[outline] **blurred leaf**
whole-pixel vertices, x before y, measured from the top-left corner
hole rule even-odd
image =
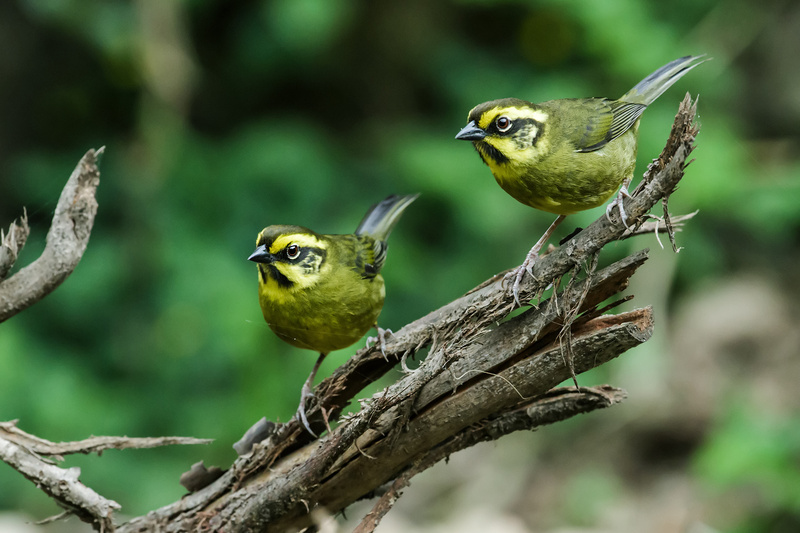
[[[709,486],[718,491],[726,491],[745,486],[758,492],[771,507],[784,506],[800,512],[800,471],[796,468],[800,457],[800,427],[795,422],[796,417],[785,417],[778,414],[752,412],[744,406],[731,410],[697,455],[695,463],[696,470]]]

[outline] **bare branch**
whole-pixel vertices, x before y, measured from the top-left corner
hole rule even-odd
[[[518,294],[531,307],[507,320],[516,303],[499,274],[449,304],[404,327],[387,340],[385,355],[376,347],[363,349],[316,388],[317,404],[306,411],[313,428],[323,431],[327,420],[336,421],[344,408],[361,390],[391,369],[395,363],[428,347],[428,354],[420,367],[363,403],[360,411],[344,419],[323,440],[313,441],[294,419],[283,425],[260,420],[236,446],[241,455],[227,472],[197,464],[183,479],[194,492],[178,501],[118,527],[121,532],[212,530],[240,532],[297,530],[306,527],[391,483],[389,489],[360,527],[371,532],[413,476],[451,454],[480,441],[496,439],[512,431],[528,429],[621,401],[625,392],[609,387],[551,390],[565,379],[600,365],[650,338],[654,324],[650,308],[612,315],[603,314],[629,298],[618,296],[648,254],[643,250],[596,272],[597,256],[604,245],[626,237],[626,227],[604,216],[535,263],[532,276],[524,277]],[[682,102],[666,147],[624,206],[635,233],[641,231],[649,210],[660,201],[664,202],[666,230],[674,240],[673,225],[668,223],[666,201],[683,175],[696,136],[695,106],[688,97]],[[54,444],[18,431],[12,423],[0,426],[11,438],[0,443],[55,469],[37,455],[99,451],[111,447],[128,447],[133,439],[101,437],[75,443]],[[102,529],[111,527],[112,501],[103,509],[91,507],[93,501],[70,494],[79,504],[48,488],[61,505]],[[609,298],[617,298],[600,309]]]
[[[201,439],[189,437],[171,437],[137,438],[107,436],[93,437],[79,441],[55,443],[27,433],[17,427],[15,421],[9,422],[0,422],[0,438],[14,443],[40,455],[59,457],[70,454],[87,454],[96,453],[101,454],[104,450],[113,449],[121,450],[126,449],[142,449],[173,445],[185,445],[208,444],[214,439]]]
[[[668,233],[670,229],[666,224],[663,217],[658,217],[653,215],[649,215],[650,220],[642,223],[637,227],[626,231],[619,240],[622,240],[637,236],[646,235],[652,233]],[[694,212],[682,215],[671,217],[671,228],[674,233],[682,231],[685,222],[694,218],[700,212],[695,210]]]
[[[23,268],[11,277],[0,282],[0,323],[40,300],[61,284],[72,272],[80,260],[87,246],[97,209],[95,194],[100,175],[97,165],[97,158],[104,152],[102,148],[96,151],[90,149],[79,162],[66,184],[58,202],[42,255],[31,264]],[[0,256],[0,266],[7,264],[8,259],[4,260]]]
[[[325,427],[321,413],[324,408],[333,422],[360,390],[390,370],[395,363],[428,347],[428,355],[418,369],[363,403],[360,411],[342,421],[325,439],[314,442],[295,420],[279,425],[212,484],[170,505],[120,526],[120,531],[183,531],[187,530],[276,531],[299,529],[312,525],[314,510],[322,508],[333,514],[413,468],[416,462],[462,439],[465,444],[479,433],[471,427],[491,428],[493,420],[522,425],[519,409],[535,408],[553,387],[572,375],[563,344],[568,342],[576,375],[601,364],[648,339],[652,331],[652,311],[647,308],[616,315],[601,315],[626,297],[599,309],[603,302],[625,288],[630,277],[648,256],[644,250],[581,279],[576,274],[588,271],[601,247],[622,237],[627,228],[602,216],[579,234],[535,263],[533,277],[525,276],[519,293],[523,301],[534,302],[553,284],[552,296],[511,319],[504,320],[514,307],[513,297],[499,274],[458,299],[404,327],[388,339],[385,350],[388,362],[376,347],[361,350],[317,387],[318,404],[306,411],[313,428],[322,431]],[[681,104],[668,144],[624,206],[631,223],[642,224],[648,211],[676,188],[693,147],[695,107],[688,97]],[[569,322],[569,335],[559,335]],[[607,399],[598,392],[600,402]]]
[[[0,459],[14,468],[57,502],[62,507],[82,520],[92,524],[96,530],[109,532],[114,530],[112,519],[113,511],[120,509],[120,505],[112,500],[104,498],[91,489],[82,484],[78,479],[80,472],[79,468],[62,469],[41,458],[24,447],[0,437]]]
[[[241,489],[220,501],[208,523],[214,529],[222,524],[241,523],[234,531],[257,531],[268,525],[277,532],[310,525],[304,501],[313,509],[317,504],[332,512],[337,512],[365,494],[397,476],[412,461],[433,447],[485,419],[519,405],[520,401],[531,401],[571,375],[563,363],[559,346],[551,346],[548,350],[532,353],[514,365],[493,375],[482,375],[474,384],[438,398],[421,411],[405,418],[403,402],[388,410],[385,404],[406,386],[405,380],[391,386],[385,395],[377,398],[352,421],[342,425],[323,446],[314,446],[306,453],[296,454],[274,465],[270,473],[256,477]],[[575,369],[579,372],[603,363],[629,348],[646,340],[651,335],[652,319],[649,310],[641,310],[598,328],[595,324],[574,335]],[[343,439],[339,439],[356,420],[368,420],[371,415],[377,417],[358,437],[352,446],[342,451]],[[327,455],[331,449],[339,458],[327,468]],[[413,403],[413,396],[406,401]]]
[[[75,514],[83,521],[91,523],[100,531],[113,532],[112,513],[121,507],[115,502],[104,498],[78,481],[80,468],[62,469],[43,456],[50,456],[61,460],[63,455],[77,453],[87,454],[98,453],[108,449],[148,448],[178,444],[206,444],[212,440],[179,437],[139,438],[117,437],[94,437],[80,441],[55,443],[30,434],[18,428],[15,421],[0,422],[0,459],[32,481],[70,514]]]
[[[468,448],[480,442],[496,440],[512,432],[524,430],[534,430],[543,425],[555,423],[577,415],[608,407],[624,400],[628,396],[622,389],[606,386],[583,388],[578,392],[573,388],[555,389],[544,395],[527,407],[520,408],[469,427],[457,435],[426,453],[392,482],[370,511],[352,533],[372,533],[382,519],[400,498],[402,490],[410,484],[411,478],[458,451]]]

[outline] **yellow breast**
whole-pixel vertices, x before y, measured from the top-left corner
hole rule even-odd
[[[509,194],[522,203],[541,210],[561,215],[567,215],[602,205],[615,193],[624,179],[633,175],[636,159],[636,130],[632,129],[600,149],[590,152],[577,152],[567,143],[552,147],[539,145],[527,152],[510,150],[502,152],[509,158],[507,162],[499,163],[491,159],[486,161],[499,185]]]
[[[266,284],[260,279],[259,298],[264,318],[272,330],[283,340],[295,346],[325,353],[347,347],[359,340],[376,322],[381,310],[385,296],[384,279],[379,275],[369,279],[364,279],[351,269],[340,265],[326,263],[313,281],[291,287],[280,286],[274,279],[268,277]]]

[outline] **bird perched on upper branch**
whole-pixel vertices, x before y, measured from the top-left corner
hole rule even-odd
[[[335,235],[322,235],[304,227],[291,225],[272,225],[258,233],[255,250],[248,259],[258,263],[259,301],[265,321],[277,336],[291,345],[319,352],[319,356],[302,389],[300,405],[297,412],[304,426],[312,434],[305,412],[306,401],[313,396],[312,387],[314,376],[328,352],[348,347],[360,339],[373,326],[377,328],[382,348],[384,331],[377,327],[377,320],[383,306],[385,294],[384,280],[380,273],[386,257],[388,236],[404,211],[419,195],[392,196],[371,207],[353,234]]]
[[[513,295],[518,304],[518,287],[525,272],[532,274],[532,267],[543,245],[567,215],[602,205],[622,186],[619,196],[608,206],[606,213],[609,218],[615,205],[619,208],[621,222],[628,227],[622,197],[629,197],[627,188],[633,176],[636,161],[639,119],[646,108],[687,72],[704,61],[703,56],[686,56],[668,63],[648,76],[617,100],[603,98],[559,99],[536,104],[516,98],[506,98],[483,103],[470,110],[467,125],[456,135],[456,139],[472,141],[479,155],[489,167],[499,185],[509,194],[523,204],[559,215],[529,252],[524,262],[514,273]]]

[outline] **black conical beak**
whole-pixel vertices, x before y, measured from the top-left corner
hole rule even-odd
[[[460,140],[465,140],[476,141],[484,139],[486,136],[486,132],[482,129],[478,127],[474,120],[468,123],[454,138]]]
[[[266,245],[259,245],[255,250],[248,258],[248,260],[259,263],[271,263],[274,259],[272,254],[267,250]]]

